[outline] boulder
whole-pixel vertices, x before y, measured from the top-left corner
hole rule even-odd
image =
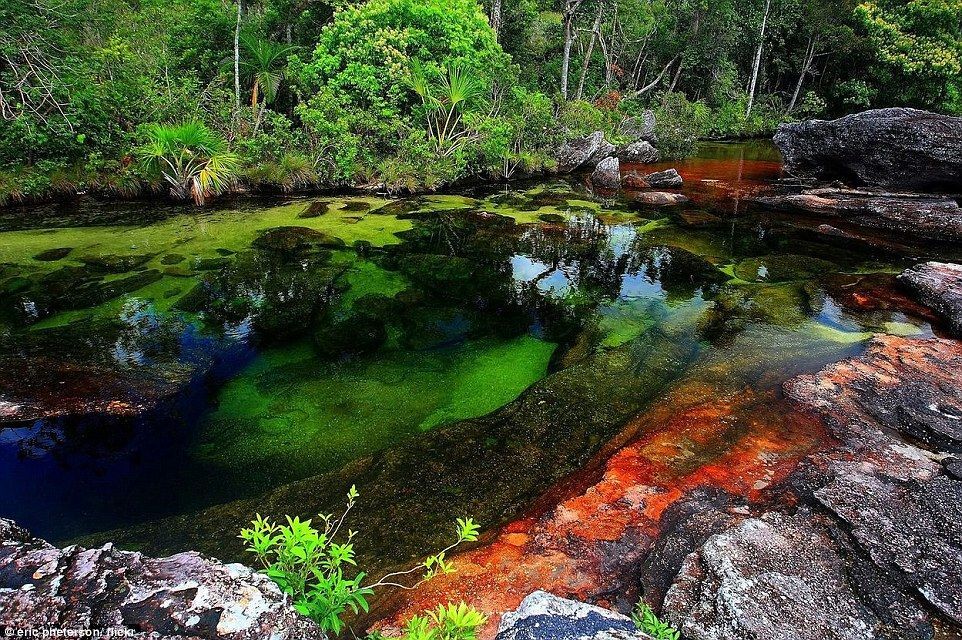
[[[806,190],[800,193],[757,197],[752,201],[775,210],[821,217],[842,219],[861,227],[908,235],[912,237],[947,242],[962,242],[962,210],[955,199],[911,194],[892,194],[843,189],[827,188]]]
[[[774,137],[784,159],[786,172],[804,178],[822,180],[838,179],[849,184],[926,191],[958,191],[962,182],[962,119],[909,108],[888,108],[861,112],[830,121],[814,120],[780,125]]]
[[[898,276],[898,281],[911,291],[918,301],[932,309],[948,323],[955,335],[962,336],[962,265],[929,261],[908,269]]]
[[[644,181],[654,188],[679,188],[683,185],[683,180],[679,173],[673,168],[643,175]]]
[[[613,155],[615,151],[614,145],[607,141],[602,131],[596,131],[589,135],[569,142],[563,145],[557,154],[559,173],[569,173],[582,168],[594,168],[602,160]]]
[[[630,116],[623,119],[618,128],[620,134],[632,141],[646,141],[652,143],[657,143],[656,126],[656,118],[653,110],[644,110],[640,116],[634,117]]]
[[[658,162],[661,153],[646,140],[640,140],[628,144],[618,151],[618,156],[621,161],[628,163],[633,163],[648,164]]]
[[[650,637],[638,631],[630,618],[606,609],[558,597],[543,591],[536,591],[527,596],[515,611],[505,613],[501,619],[496,640],[646,640]]]
[[[188,637],[201,639],[236,640],[296,640],[321,639],[325,637],[315,623],[297,613],[279,587],[264,575],[240,564],[224,564],[190,551],[163,558],[150,558],[139,553],[116,550],[110,543],[92,550],[72,545],[61,550],[33,536],[10,520],[0,519],[0,627],[54,631],[66,629],[130,638],[155,639]]]
[[[615,190],[619,188],[621,183],[620,174],[620,165],[618,157],[608,157],[601,161],[594,170],[591,176],[592,185],[596,188]]]

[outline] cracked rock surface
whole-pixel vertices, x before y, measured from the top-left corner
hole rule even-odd
[[[163,558],[150,558],[139,553],[116,550],[110,543],[94,550],[72,545],[61,550],[34,536],[8,519],[0,519],[0,627],[15,628],[93,630],[117,632],[122,637],[145,638],[196,638],[226,640],[322,640],[325,636],[317,626],[296,612],[277,586],[268,578],[241,564],[223,564],[190,551]]]

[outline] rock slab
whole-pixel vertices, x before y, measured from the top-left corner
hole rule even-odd
[[[962,265],[929,261],[908,269],[898,276],[898,281],[912,292],[918,301],[932,309],[946,321],[955,335],[962,337]]]
[[[61,550],[34,536],[11,521],[0,518],[0,628],[45,630],[87,630],[136,638],[192,638],[218,640],[323,640],[325,636],[316,624],[296,612],[280,589],[268,577],[240,564],[223,564],[190,551],[163,558],[150,558],[139,553],[116,550],[110,543],[94,550],[72,545]]]
[[[800,177],[821,180],[840,180],[850,184],[925,191],[959,191],[962,180],[962,119],[910,108],[888,108],[861,112],[830,121],[814,120],[780,125],[773,139],[783,155],[786,172]]]
[[[495,640],[649,640],[649,636],[638,631],[630,618],[603,608],[559,597],[543,591],[536,591],[527,596],[515,611],[504,613]]]

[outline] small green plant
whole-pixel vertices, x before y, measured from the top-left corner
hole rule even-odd
[[[679,640],[680,633],[667,623],[661,620],[657,617],[652,609],[643,599],[639,599],[631,615],[632,620],[638,629],[644,633],[648,634],[656,640]]]
[[[428,611],[423,615],[412,616],[406,623],[404,633],[398,640],[476,640],[478,629],[484,625],[487,620],[485,616],[473,607],[462,602],[457,604],[439,605],[436,609]],[[378,633],[368,635],[367,640],[386,640],[386,637]]]
[[[368,610],[367,598],[379,588],[392,587],[411,589],[439,574],[453,573],[454,569],[445,555],[462,543],[477,541],[480,527],[470,518],[457,518],[456,541],[411,569],[389,573],[375,582],[366,582],[366,573],[356,570],[354,543],[357,533],[350,530],[337,541],[346,517],[360,496],[353,485],[347,495],[347,506],[340,516],[320,515],[321,528],[315,528],[310,520],[286,517],[286,525],[278,524],[258,514],[249,527],[242,529],[239,537],[246,543],[246,550],[256,556],[265,573],[292,597],[296,609],[318,623],[323,630],[339,634],[344,626],[342,617],[349,609],[355,613]],[[467,622],[476,619],[456,606],[455,611],[433,612],[431,618],[439,629],[454,621]],[[420,579],[413,584],[400,583],[403,577],[421,573]],[[451,636],[455,638],[470,638],[474,636]],[[427,636],[442,639],[450,636]]]

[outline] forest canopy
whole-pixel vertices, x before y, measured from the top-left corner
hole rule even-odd
[[[769,135],[779,122],[808,117],[831,117],[871,107],[904,105],[962,114],[962,0],[511,0],[225,0],[6,0],[0,10],[0,200],[11,201],[83,187],[128,196],[181,183],[179,191],[192,175],[164,175],[164,163],[142,161],[145,149],[188,129],[216,138],[218,178],[239,179],[250,188],[286,189],[380,182],[389,190],[434,188],[469,175],[505,176],[550,167],[559,140],[600,128],[615,138],[623,118],[651,109],[667,123],[665,150],[683,155],[697,138]]]

